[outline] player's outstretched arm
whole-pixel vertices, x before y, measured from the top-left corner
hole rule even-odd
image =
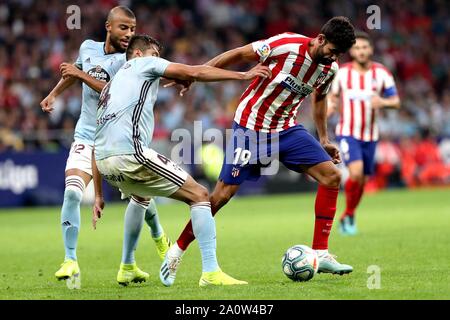
[[[93,179],[95,194],[95,200],[93,208],[92,224],[94,229],[96,229],[96,225],[97,221],[101,218],[103,209],[104,209],[104,201],[102,189],[102,179],[99,171],[98,170],[95,159],[95,155],[94,150],[96,148],[93,148],[91,160],[92,171],[93,175]]]
[[[252,44],[247,44],[247,45],[233,49],[229,50],[215,57],[206,63],[204,64],[211,66],[220,68],[224,68],[230,65],[245,62],[259,61],[259,56],[255,53],[253,49]]]
[[[251,62],[258,61],[259,59],[258,55],[254,52],[251,44],[243,46],[225,52],[215,57],[209,61],[205,63],[205,65],[218,68],[225,68],[230,65],[245,62]],[[180,96],[181,96],[190,89],[192,82],[187,81],[183,82],[175,80],[175,81],[168,83],[163,87],[169,87],[178,84],[183,86],[180,92]]]
[[[228,80],[250,80],[256,77],[261,77],[266,78],[271,76],[271,72],[269,68],[260,64],[259,64],[246,72],[239,72],[226,70],[205,65],[192,66],[178,63],[170,63],[166,69],[163,76],[172,79],[186,81],[195,81],[208,82]]]
[[[96,91],[100,93],[103,89],[106,84],[106,82],[97,79],[91,76],[74,65],[69,63],[62,63],[60,66],[60,71],[63,79],[69,78],[73,78],[81,80],[83,82],[91,88]]]
[[[54,103],[57,97],[68,88],[73,85],[76,81],[76,79],[74,78],[61,78],[59,82],[57,84],[48,95],[46,98],[41,101],[40,105],[43,111],[51,113],[54,109]]]
[[[341,162],[338,148],[329,141],[327,129],[327,103],[326,94],[324,94],[314,91],[312,95],[313,112],[313,116],[320,142],[323,147],[331,157],[334,164],[336,164]]]

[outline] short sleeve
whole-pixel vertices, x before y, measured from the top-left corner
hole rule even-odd
[[[334,77],[333,81],[331,82],[330,93],[337,95],[340,93],[340,86],[339,77],[341,73],[339,70],[336,75]]]
[[[259,58],[259,62],[263,63],[266,59],[270,56],[271,50],[270,46],[268,42],[264,40],[260,40],[252,43],[253,50]]]
[[[81,55],[79,54],[75,62],[76,63],[74,63],[77,68],[82,70],[82,64]]]
[[[82,69],[82,59],[84,52],[88,46],[90,40],[86,40],[80,45],[79,52],[78,56],[74,64],[77,68]]]
[[[252,43],[253,50],[258,57],[260,62],[264,62],[270,58],[274,59],[280,56],[287,54],[297,54],[299,51],[299,47],[304,44],[309,38],[299,34],[286,32],[269,38],[264,40],[260,40]]]
[[[135,58],[137,63],[138,71],[142,73],[145,77],[159,77],[163,76],[165,71],[167,67],[170,63],[171,62],[162,58],[152,56],[152,57]]]
[[[386,70],[383,70],[386,72],[383,72],[383,88],[382,95],[385,97],[391,97],[397,95],[397,91],[394,78],[392,74]]]

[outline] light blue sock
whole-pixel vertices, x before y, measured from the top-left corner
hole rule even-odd
[[[79,176],[71,176],[66,178],[66,186],[64,194],[64,199],[61,211],[61,219],[62,233],[65,250],[65,259],[77,260],[76,252],[78,236],[80,227],[80,204],[83,196],[84,182]]]
[[[199,246],[202,258],[202,266],[203,272],[210,272],[218,270],[219,268],[216,255],[216,237],[215,222],[212,216],[209,202],[201,202],[191,206],[191,216],[194,235],[198,241]]]
[[[135,252],[138,243],[140,232],[142,228],[146,208],[148,203],[144,204],[137,203],[132,197],[125,211],[124,224],[124,234],[122,254],[122,264],[131,264],[135,262],[134,252]]]
[[[145,213],[145,220],[150,230],[152,238],[157,238],[161,237],[164,232],[164,231],[161,224],[160,225],[159,218],[157,208],[154,199],[151,199],[148,207]]]

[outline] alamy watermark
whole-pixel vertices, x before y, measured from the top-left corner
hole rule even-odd
[[[221,148],[227,143],[227,147],[224,156],[220,161],[220,165],[224,159],[224,164],[231,165],[235,168],[235,174],[238,175],[240,169],[248,165],[257,165],[261,167],[261,175],[273,175],[277,173],[279,168],[279,132],[267,133],[251,130],[246,130],[242,128],[222,130],[214,128],[209,128],[203,132],[202,121],[195,121],[192,132],[186,129],[176,129],[172,132],[171,141],[175,143],[171,151],[170,157],[175,163],[182,164],[204,164],[212,159],[204,159],[201,154],[203,146],[212,143]]]
[[[66,25],[69,30],[72,30],[77,29],[77,30],[81,29],[81,10],[79,6],[75,5],[71,5],[67,7],[66,12],[69,15],[66,20]]]
[[[370,15],[367,19],[366,22],[367,29],[372,30],[377,29],[381,29],[381,10],[379,6],[377,5],[371,5],[367,7],[366,12],[366,13]]]
[[[369,265],[367,269],[367,273],[370,275],[367,280],[367,288],[370,290],[377,289],[381,289],[381,268],[377,265]]]

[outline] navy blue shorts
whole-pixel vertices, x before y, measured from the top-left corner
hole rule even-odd
[[[370,175],[374,174],[375,170],[375,153],[377,141],[372,141],[368,142],[359,140],[349,136],[339,136],[335,138],[339,143],[341,155],[346,165],[347,165],[354,161],[361,160],[363,161],[364,173],[366,175]]]
[[[301,165],[314,165],[323,162],[332,160],[328,154],[319,143],[302,125],[298,125],[278,133],[263,133],[242,127],[233,121],[232,134],[227,144],[225,157],[219,179],[225,183],[231,185],[240,185],[246,180],[256,180],[263,174],[265,175],[276,174],[278,167],[273,166],[273,160],[277,159],[289,169],[297,172],[301,172]]]

